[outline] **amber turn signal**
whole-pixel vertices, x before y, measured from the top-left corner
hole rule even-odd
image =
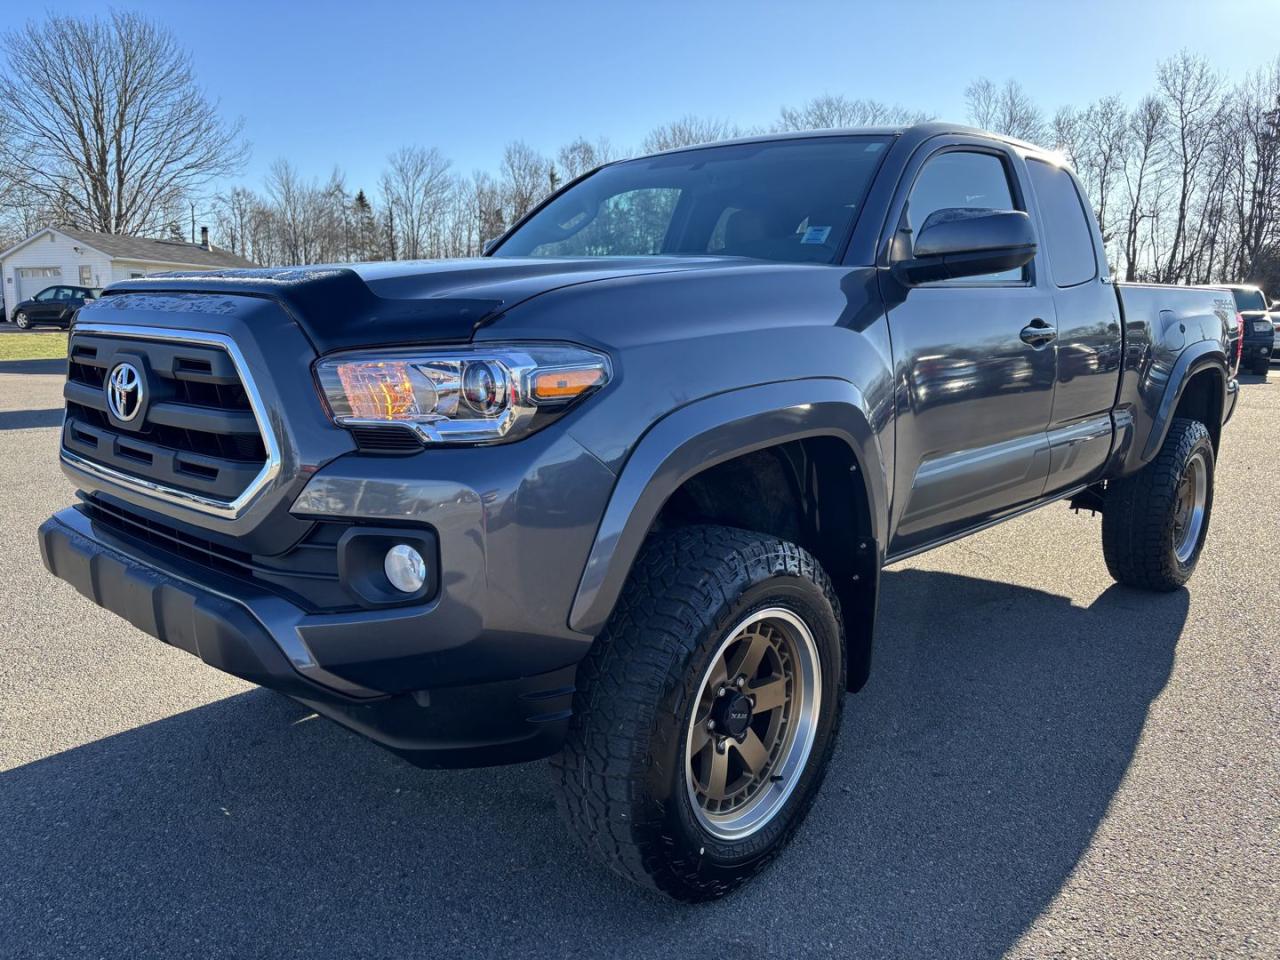
[[[603,367],[585,367],[577,369],[540,371],[534,374],[531,385],[533,398],[538,401],[561,401],[573,399],[602,384],[606,376]]]

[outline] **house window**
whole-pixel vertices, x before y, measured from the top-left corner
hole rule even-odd
[[[81,286],[90,287],[94,286],[92,279],[92,269],[90,265],[79,265],[79,281]]]

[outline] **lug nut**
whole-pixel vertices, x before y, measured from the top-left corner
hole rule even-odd
[[[708,731],[713,731],[717,728],[714,719],[709,719],[706,724]]]
[[[724,753],[726,749],[727,742],[727,738],[721,738],[717,740],[716,747],[717,752]]]
[[[745,676],[739,676],[736,680],[736,686],[741,690],[745,685],[746,680]]]
[[[716,695],[719,699],[719,697],[723,697],[727,691],[725,686],[720,686],[717,691]]]

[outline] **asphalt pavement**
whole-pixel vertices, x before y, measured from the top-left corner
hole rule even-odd
[[[783,858],[743,892],[715,904],[688,908],[646,896],[585,859],[556,816],[546,764],[460,772],[421,772],[280,696],[220,674],[98,609],[40,567],[34,528],[73,497],[55,462],[61,388],[55,361],[0,364],[0,957],[804,957],[1280,957],[1280,368],[1268,383],[1246,376],[1237,415],[1224,434],[1209,541],[1189,589],[1156,597],[1113,585],[1102,563],[1099,520],[1057,504],[886,571],[872,681],[849,701],[832,770],[809,819]]]

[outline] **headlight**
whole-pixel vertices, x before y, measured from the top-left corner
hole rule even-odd
[[[548,423],[574,402],[605,385],[612,375],[607,355],[568,344],[506,344],[412,352],[386,351],[341,354],[318,361],[314,371],[334,422],[345,427],[398,426],[414,431],[424,443],[474,443],[516,439]]]

